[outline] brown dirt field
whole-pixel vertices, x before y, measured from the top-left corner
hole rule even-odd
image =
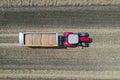
[[[27,7],[25,6],[29,7],[27,6],[32,7],[36,7],[40,6],[44,7],[53,6],[76,6],[91,5],[119,5],[120,4],[120,0],[0,0],[0,7]]]
[[[119,38],[120,32],[120,22],[119,24],[120,18],[120,11],[118,8],[114,9],[108,9],[108,7],[103,6],[107,9],[102,9],[98,10],[94,8],[90,10],[83,10],[79,11],[79,9],[69,9],[72,11],[57,10],[59,11],[46,10],[31,12],[26,11],[26,12],[22,11],[18,13],[16,10],[16,12],[12,11],[11,12],[7,11],[5,13],[0,20],[0,74],[0,79],[5,80],[11,80],[9,79],[16,80],[35,80],[39,79],[46,80],[107,80],[118,80],[120,79],[119,74],[120,76],[120,48],[120,44],[119,46],[120,40],[120,36]],[[90,47],[81,49],[83,48],[80,47],[63,49],[53,48],[38,48],[20,47],[18,43],[18,34],[20,31],[25,32],[25,31],[46,32],[58,32],[62,35],[64,31],[83,32],[88,32],[93,39],[93,43],[90,44]]]

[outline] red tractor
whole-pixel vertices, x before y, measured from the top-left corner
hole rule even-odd
[[[92,38],[89,38],[89,34],[86,32],[77,33],[69,32],[64,32],[64,46],[67,47],[73,47],[80,46],[85,47],[89,47],[89,43],[92,42]]]
[[[19,35],[19,42],[21,46],[36,47],[56,47],[60,48],[73,47],[81,46],[84,47],[89,47],[89,43],[93,41],[91,40],[93,39],[89,38],[89,34],[85,32],[78,33],[68,32],[64,32],[64,33],[63,35],[59,35],[58,32],[20,32]]]

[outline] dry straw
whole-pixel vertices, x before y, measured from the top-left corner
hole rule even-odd
[[[63,6],[77,6],[92,5],[119,5],[120,4],[120,0],[0,0],[0,7],[29,7],[27,6],[31,7],[29,6],[33,7],[32,6],[37,7],[41,7],[54,6],[58,6],[56,7]]]

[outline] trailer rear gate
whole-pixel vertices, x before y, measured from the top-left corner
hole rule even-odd
[[[55,34],[57,33],[26,33],[24,34],[25,38],[25,46],[57,46],[57,42],[56,39],[57,41],[56,37],[59,37]]]

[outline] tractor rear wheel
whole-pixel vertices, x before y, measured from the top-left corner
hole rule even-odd
[[[89,47],[89,44],[84,42],[82,42],[81,45],[83,47]]]
[[[82,32],[77,34],[81,37],[88,37],[90,35],[86,32]]]

